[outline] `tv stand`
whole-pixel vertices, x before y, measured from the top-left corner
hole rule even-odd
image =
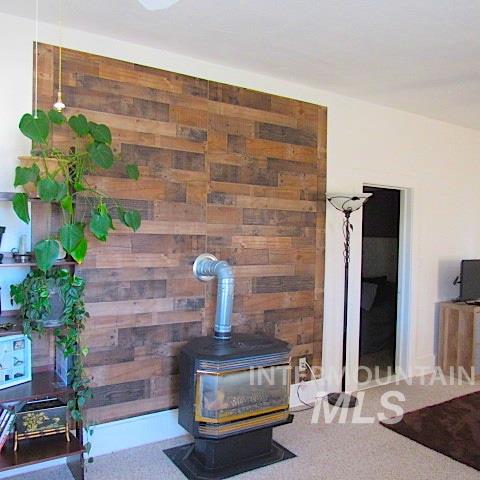
[[[463,302],[444,302],[440,304],[440,316],[438,354],[438,363],[441,368],[444,375],[449,376],[463,376],[464,380],[466,375],[470,376],[472,368],[480,365],[480,304],[474,304]],[[480,374],[480,370],[473,375]]]

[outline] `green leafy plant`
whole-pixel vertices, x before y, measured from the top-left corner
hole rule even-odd
[[[63,215],[63,222],[57,231],[36,243],[33,248],[35,261],[38,269],[32,270],[20,284],[11,286],[11,301],[19,305],[25,332],[29,336],[33,333],[43,334],[45,330],[44,322],[52,310],[50,294],[53,287],[59,289],[64,305],[61,318],[63,325],[55,330],[56,343],[62,348],[64,355],[73,359],[73,366],[70,372],[74,395],[67,405],[75,422],[84,421],[83,409],[91,396],[90,381],[85,372],[84,359],[88,354],[88,348],[81,343],[81,336],[88,314],[85,309],[84,295],[85,285],[84,280],[64,269],[53,269],[61,245],[71,259],[80,264],[84,261],[88,252],[88,231],[98,240],[107,241],[110,232],[115,229],[113,222],[114,212],[121,223],[136,232],[141,226],[141,217],[138,211],[125,209],[89,183],[89,176],[111,168],[121,160],[112,149],[112,137],[110,129],[105,125],[90,121],[82,114],[67,117],[53,109],[48,112],[38,110],[35,116],[29,113],[22,116],[19,125],[20,131],[32,141],[32,150],[26,166],[16,167],[14,187],[23,186],[26,191],[31,191],[42,201],[58,205]],[[20,192],[15,194],[12,202],[15,213],[25,224],[30,222],[28,203],[30,195]],[[140,177],[137,165],[125,165],[125,175],[134,181]],[[52,145],[55,128],[61,130],[62,148]],[[80,216],[77,207],[81,201],[90,207]],[[91,428],[86,426],[87,438],[92,434]],[[71,143],[63,141],[66,137],[72,139]],[[85,446],[88,452],[90,443]]]
[[[92,395],[89,386],[89,380],[85,373],[83,360],[88,354],[88,347],[81,345],[81,334],[85,327],[85,321],[88,317],[85,307],[84,296],[85,282],[82,278],[71,274],[67,269],[52,269],[46,272],[36,269],[31,271],[21,283],[10,286],[10,293],[12,301],[19,305],[25,334],[31,336],[34,332],[42,335],[45,331],[44,322],[52,310],[50,299],[50,292],[55,286],[59,290],[64,306],[62,314],[63,327],[55,329],[56,342],[62,349],[65,356],[71,356],[73,365],[70,373],[72,377],[72,388],[74,392],[74,398],[68,401],[68,407],[74,420],[79,421],[83,420],[83,408],[88,400]]]
[[[113,223],[114,209],[120,222],[134,231],[140,229],[141,219],[139,212],[135,210],[126,210],[88,182],[89,175],[112,168],[120,159],[111,149],[112,137],[110,129],[105,125],[90,121],[82,114],[66,117],[61,113],[51,109],[48,113],[38,110],[36,118],[28,112],[21,118],[19,126],[21,132],[32,141],[33,146],[30,159],[31,166],[20,166],[16,168],[14,186],[32,187],[41,201],[58,204],[63,214],[64,222],[56,235],[38,242],[34,247],[36,262],[41,270],[46,271],[54,265],[59,253],[57,239],[67,253],[78,263],[82,263],[88,252],[88,242],[85,232],[87,226],[94,237],[101,241],[106,241],[110,232],[115,229]],[[15,193],[13,200],[13,208],[19,218],[26,223],[30,222],[28,207],[28,195],[24,193]],[[57,127],[71,136],[73,145],[62,149],[52,145],[52,135]],[[88,219],[78,218],[77,205],[79,198],[90,205],[90,215]],[[134,180],[139,179],[139,171],[136,165],[128,164],[124,166],[126,176]]]

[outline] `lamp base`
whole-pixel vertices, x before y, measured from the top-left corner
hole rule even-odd
[[[357,398],[355,396],[351,395],[350,395],[343,392],[339,393],[331,393],[327,395],[328,404],[343,408],[352,408],[356,406],[358,402]]]

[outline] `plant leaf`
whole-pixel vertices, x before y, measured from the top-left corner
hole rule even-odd
[[[86,256],[88,247],[88,243],[86,238],[82,238],[74,250],[71,251],[70,254],[75,261],[80,264],[84,261]]]
[[[80,411],[76,409],[73,410],[72,409],[70,413],[73,420],[77,421],[81,421],[82,420],[82,416]]]
[[[30,223],[30,218],[28,206],[28,195],[25,193],[16,193],[12,200],[13,208],[18,218],[27,224]]]
[[[59,125],[60,125],[66,122],[66,117],[60,112],[54,109],[51,109],[48,113],[48,117],[52,123]]]
[[[109,146],[104,143],[100,143],[96,141],[87,147],[87,150],[93,162],[99,166],[105,169],[109,169],[113,164],[114,159],[112,150]]]
[[[68,194],[67,190],[67,186],[65,182],[58,182],[57,180],[57,194],[55,200],[59,202],[61,202],[63,198],[65,198]]]
[[[102,202],[98,205],[97,210],[97,212],[102,215],[107,215],[109,212],[107,206],[104,202]]]
[[[65,195],[60,202],[62,209],[71,214],[73,213],[73,201],[71,196],[69,195]]]
[[[127,226],[131,228],[134,232],[138,230],[140,228],[141,224],[141,217],[138,211],[134,210],[130,210],[132,211],[126,211],[123,216],[123,223]]]
[[[106,241],[108,236],[108,231],[110,227],[111,223],[111,219],[110,215],[106,214],[102,214],[95,212],[92,216],[90,222],[90,230],[97,239],[102,241]]]
[[[54,180],[50,177],[45,177],[38,182],[37,187],[38,193],[41,200],[46,202],[50,202],[54,201],[57,197],[59,189],[59,184]]]
[[[65,224],[61,227],[59,231],[59,235],[60,241],[64,249],[70,254],[77,247],[80,242],[84,237],[83,225],[79,223],[73,224]]]
[[[19,125],[20,130],[27,138],[31,139],[34,143],[41,144],[46,144],[50,131],[50,127],[48,118],[46,113],[41,110],[37,110],[37,119],[32,114],[28,113],[24,114],[21,119]]]
[[[112,138],[110,128],[103,124],[97,124],[94,122],[89,122],[89,131],[93,138],[98,142],[102,143],[111,144]]]
[[[118,216],[120,221],[125,225],[124,218],[123,218],[126,211],[123,207],[119,206],[117,206],[117,214]]]
[[[15,172],[15,176],[14,185],[15,187],[26,184],[30,182],[34,183],[38,180],[39,172],[39,167],[35,164],[30,167],[25,167],[17,166]]]
[[[87,135],[89,132],[89,127],[88,122],[86,118],[83,114],[79,114],[78,116],[73,116],[69,118],[68,123],[71,129],[78,135],[82,137]]]
[[[45,272],[49,270],[54,264],[58,257],[59,251],[59,245],[57,241],[51,239],[47,239],[41,241],[36,244],[34,248],[35,260],[39,269]]]
[[[139,176],[139,170],[137,165],[133,164],[128,164],[126,167],[126,171],[127,175],[130,179],[137,180],[138,180]]]

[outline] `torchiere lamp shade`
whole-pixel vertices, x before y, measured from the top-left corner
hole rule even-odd
[[[327,194],[326,197],[329,202],[333,207],[342,212],[352,212],[360,209],[372,194],[370,193],[344,194],[340,193],[335,193],[331,194]]]

